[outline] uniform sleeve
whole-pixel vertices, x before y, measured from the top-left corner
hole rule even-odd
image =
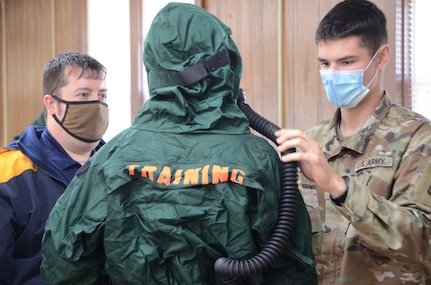
[[[424,255],[430,242],[431,184],[431,142],[429,134],[413,137],[410,142],[410,148],[405,152],[394,177],[391,196],[387,199],[371,192],[366,185],[354,178],[350,180],[349,191],[344,205],[336,208],[352,223],[353,228],[349,229],[348,235],[358,235],[362,238],[361,243],[400,262],[423,262]]]
[[[74,178],[65,192],[59,199],[51,212],[46,224],[45,233],[42,242],[42,252],[43,258],[41,268],[42,278],[49,284],[102,284],[105,259],[103,247],[103,226],[106,215],[106,197],[102,181],[89,173]]]

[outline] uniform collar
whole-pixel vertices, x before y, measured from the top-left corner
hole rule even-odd
[[[329,143],[324,149],[325,155],[328,159],[339,154],[344,150],[350,150],[360,154],[364,153],[369,143],[383,119],[388,113],[392,102],[387,92],[386,91],[373,113],[368,119],[357,133],[350,137],[340,140],[337,134],[337,129],[340,123],[341,117],[340,109],[336,110],[328,125],[327,140],[325,140]]]

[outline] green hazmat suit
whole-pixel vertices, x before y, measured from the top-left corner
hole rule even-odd
[[[214,262],[221,257],[243,260],[255,256],[266,244],[277,220],[280,194],[280,173],[281,163],[277,152],[266,140],[251,133],[247,119],[238,107],[237,102],[242,66],[240,54],[230,36],[231,30],[214,16],[197,6],[189,4],[170,3],[157,14],[146,37],[144,49],[144,62],[148,74],[150,97],[138,113],[132,126],[115,137],[99,150],[80,171],[54,207],[48,220],[42,244],[43,258],[41,269],[44,280],[49,284],[97,284],[101,280],[103,265],[107,263],[113,284],[222,284],[214,269]],[[314,284],[316,279],[311,243],[310,219],[299,194],[294,232],[280,258],[266,271],[239,282],[243,284]]]

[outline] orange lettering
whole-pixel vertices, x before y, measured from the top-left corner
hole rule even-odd
[[[184,180],[183,184],[185,185],[194,184],[192,185],[197,185],[199,181],[199,171],[202,169],[200,168],[196,168],[194,169],[190,169],[186,170],[184,176]]]
[[[230,181],[241,185],[244,183],[245,175],[245,171],[238,169],[231,169],[227,166],[213,165],[205,164],[202,168],[180,169],[175,170],[174,176],[172,176],[171,167],[164,165],[157,178],[157,183],[167,185],[173,184],[174,185],[199,185],[200,182],[203,185],[224,183]],[[157,174],[157,166],[141,166],[137,164],[131,164],[126,167],[125,171],[131,176],[135,176],[139,175],[138,171],[140,170],[141,177],[154,181]]]
[[[229,179],[233,182],[237,183],[241,185],[243,184],[244,176],[245,176],[245,172],[242,170],[237,169],[233,169],[232,172],[231,179]]]
[[[213,167],[212,176],[212,184],[216,184],[226,182],[228,181],[228,167],[222,167],[218,165],[214,165]]]
[[[205,165],[202,170],[202,184],[205,185],[209,184],[209,180],[208,173],[210,165]]]
[[[165,165],[161,172],[157,180],[157,183],[162,184],[169,185],[170,183],[171,176],[171,172],[170,167],[166,166]]]
[[[140,165],[135,164],[133,165],[129,165],[128,168],[128,173],[130,176],[134,176],[135,174],[135,168],[139,166]]]
[[[178,169],[175,173],[175,178],[173,182],[174,185],[176,185],[180,184],[182,176],[183,169],[182,171],[182,169]]]
[[[141,176],[143,177],[147,177],[152,181],[154,181],[154,173],[157,169],[157,167],[155,166],[143,166],[141,170]]]

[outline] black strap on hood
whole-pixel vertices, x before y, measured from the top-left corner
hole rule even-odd
[[[228,64],[235,65],[236,63],[237,56],[235,52],[226,48],[224,48],[212,55],[206,58],[202,59],[187,69],[181,72],[178,72],[178,76],[179,76],[184,86],[188,86],[193,84],[207,77],[209,72],[212,72]]]

